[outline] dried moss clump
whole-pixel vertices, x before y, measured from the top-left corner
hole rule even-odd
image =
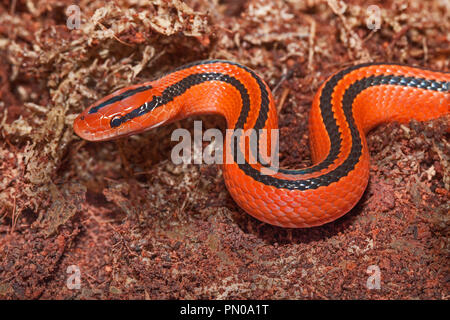
[[[21,1],[15,9],[30,11],[26,14],[31,21],[22,20],[16,15],[3,12],[0,16],[0,55],[7,65],[1,67],[5,77],[1,79],[17,85],[0,105],[3,110],[1,120],[1,134],[4,140],[0,146],[1,172],[0,189],[0,207],[5,215],[19,215],[27,207],[39,214],[45,223],[44,229],[52,232],[77,211],[69,209],[62,220],[56,212],[61,212],[71,206],[79,207],[84,196],[70,200],[61,195],[73,191],[69,176],[61,178],[57,173],[75,139],[72,129],[72,123],[75,115],[96,99],[109,92],[139,80],[143,70],[147,72],[143,77],[151,77],[152,66],[158,61],[166,60],[181,50],[186,53],[185,59],[189,59],[189,54],[198,56],[208,51],[210,28],[207,16],[196,12],[179,0],[166,1],[155,0],[151,1],[128,1],[109,2],[103,7],[97,2],[83,1],[79,29],[68,30],[65,17],[59,21],[44,18],[40,8],[46,7],[49,15],[63,14],[68,4],[52,2],[43,7],[44,1],[34,5],[28,2],[23,8]],[[14,95],[14,90],[20,95],[18,100]],[[18,147],[11,150],[11,143]]]

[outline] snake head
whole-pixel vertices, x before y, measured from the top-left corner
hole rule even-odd
[[[160,90],[148,83],[122,89],[115,92],[98,101],[82,112],[75,120],[73,126],[75,133],[83,139],[91,141],[100,141],[111,140],[135,134],[152,129],[165,123],[175,117],[177,112],[176,108],[171,108],[171,104],[165,101]]]

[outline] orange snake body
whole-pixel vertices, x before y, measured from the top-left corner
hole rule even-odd
[[[319,89],[313,101],[309,122],[311,150],[314,166],[298,170],[279,169],[269,174],[261,172],[269,165],[251,161],[244,143],[239,143],[237,149],[246,156],[244,163],[228,162],[223,165],[224,180],[230,193],[238,205],[257,219],[277,226],[298,228],[318,226],[336,219],[348,212],[360,199],[367,185],[369,177],[369,154],[365,134],[378,124],[390,121],[408,122],[412,119],[423,121],[449,114],[450,104],[449,84],[450,74],[395,64],[381,63],[370,63],[347,68],[331,76]],[[277,115],[273,97],[267,84],[252,70],[236,63],[219,60],[209,60],[188,64],[152,81],[119,90],[95,103],[78,116],[74,123],[74,130],[81,137],[89,141],[109,140],[145,131],[158,126],[194,115],[215,113],[224,116],[230,129],[277,130]],[[266,138],[259,136],[258,147],[265,145],[271,147]],[[225,143],[226,150],[224,156],[232,152],[228,138]]]

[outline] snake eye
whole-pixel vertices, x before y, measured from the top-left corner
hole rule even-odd
[[[112,128],[120,126],[122,124],[122,120],[120,116],[118,115],[117,115],[113,117],[110,122],[110,125]]]

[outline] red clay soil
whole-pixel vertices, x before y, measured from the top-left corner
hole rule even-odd
[[[449,281],[449,117],[424,123],[386,124],[372,131],[368,137],[372,161],[369,187],[358,205],[341,219],[321,227],[297,230],[274,227],[253,219],[235,204],[225,188],[221,168],[215,165],[174,165],[170,160],[172,131],[179,126],[193,130],[193,118],[115,142],[87,143],[73,134],[72,124],[74,117],[91,103],[116,89],[146,80],[188,62],[208,58],[228,59],[247,65],[263,76],[274,91],[279,110],[281,162],[284,167],[304,167],[310,164],[307,126],[308,112],[315,91],[329,75],[347,66],[366,61],[390,61],[449,71],[449,8],[445,1],[374,1],[381,13],[380,30],[371,31],[366,1],[206,1],[97,1],[80,1],[80,27],[72,30],[67,27],[66,9],[73,1],[0,0],[0,299],[418,299],[449,299]],[[380,270],[380,289],[368,289],[367,282],[371,265]],[[201,116],[205,128],[226,127],[222,118]],[[81,276],[80,288],[72,287],[70,266],[77,266]]]

